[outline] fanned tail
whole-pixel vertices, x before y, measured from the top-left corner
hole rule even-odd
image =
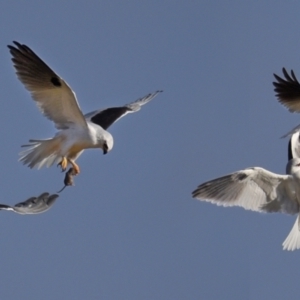
[[[19,161],[23,162],[23,164],[31,168],[35,168],[39,169],[44,166],[49,167],[53,165],[56,161],[58,163],[62,156],[58,154],[60,147],[61,141],[60,137],[53,137],[55,138],[44,140],[29,140],[29,144],[21,146],[24,147],[28,147],[27,149],[19,153],[20,157]]]
[[[283,250],[285,250],[292,251],[300,248],[300,240],[299,219],[299,214],[292,229],[287,237],[283,243]]]

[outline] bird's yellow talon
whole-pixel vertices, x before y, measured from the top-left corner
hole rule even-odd
[[[58,163],[58,166],[60,166],[63,172],[64,171],[67,169],[68,161],[66,157],[63,157],[60,163]]]
[[[72,166],[74,170],[73,169],[73,174],[76,175],[78,175],[80,173],[80,169],[78,165],[71,159],[68,160],[69,162]]]

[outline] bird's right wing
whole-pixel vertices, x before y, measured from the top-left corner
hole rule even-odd
[[[249,210],[261,212],[283,212],[293,214],[298,212],[298,207],[296,202],[289,194],[287,186],[287,182],[292,180],[290,175],[279,175],[268,171],[262,168],[254,167],[233,173],[201,184],[192,194],[194,198],[210,202],[218,205],[227,206],[239,206]]]
[[[133,113],[139,111],[143,105],[144,105],[153,99],[160,93],[163,91],[159,90],[157,91],[149,94],[133,102],[128,104],[121,107],[113,107],[105,109],[96,110],[89,113],[85,115],[85,118],[90,121],[100,126],[104,129],[106,130],[114,123],[129,113]]]
[[[54,122],[57,129],[65,129],[72,125],[78,125],[85,128],[87,125],[84,117],[79,107],[75,94],[66,82],[52,70],[28,47],[17,42],[14,42],[15,46],[8,45],[17,76],[31,94],[37,105],[41,111],[46,117]]]
[[[292,69],[290,74],[289,75],[285,68],[282,69],[284,77],[285,78],[282,78],[274,73],[274,76],[277,81],[278,82],[273,82],[275,92],[279,102],[285,106],[291,112],[300,112],[300,85]]]

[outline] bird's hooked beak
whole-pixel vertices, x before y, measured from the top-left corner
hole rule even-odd
[[[107,154],[108,152],[108,148],[107,143],[104,143],[103,146],[102,150],[103,148],[103,154]]]

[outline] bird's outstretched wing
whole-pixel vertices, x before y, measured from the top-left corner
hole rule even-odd
[[[290,74],[289,75],[285,68],[282,69],[284,77],[285,78],[282,78],[274,73],[274,76],[277,81],[273,83],[275,92],[279,102],[285,106],[291,112],[300,112],[300,85],[292,69]]]
[[[41,111],[46,117],[54,122],[57,129],[65,129],[74,124],[85,127],[87,126],[85,119],[79,107],[75,94],[65,81],[52,70],[27,46],[14,41],[15,46],[8,45],[17,76],[31,94]]]
[[[89,113],[85,115],[85,118],[90,121],[100,126],[105,130],[109,128],[112,124],[129,113],[133,113],[139,111],[143,105],[147,103],[153,99],[160,93],[163,92],[159,90],[153,93],[151,93],[129,104],[125,105],[121,107],[114,107],[101,110],[97,110]]]
[[[192,194],[194,198],[210,202],[218,205],[227,206],[239,206],[249,210],[261,212],[282,212],[290,214],[296,214],[299,210],[296,199],[291,198],[288,188],[288,183],[293,180],[291,175],[279,175],[268,171],[262,168],[254,167],[233,173],[201,184]]]
[[[23,202],[18,203],[14,206],[10,206],[2,204],[0,204],[0,210],[7,210],[12,211],[19,214],[37,214],[42,213],[50,209],[54,204],[56,200],[59,196],[55,194],[44,193],[37,197],[32,197]]]

